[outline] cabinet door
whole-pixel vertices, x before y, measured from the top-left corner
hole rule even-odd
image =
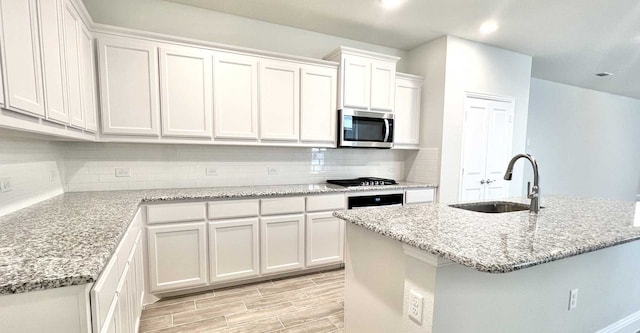
[[[421,95],[421,82],[414,80],[401,79],[399,77],[396,81],[394,117],[394,145],[400,145],[419,146]]]
[[[299,123],[300,107],[299,96],[300,80],[299,67],[292,64],[281,62],[261,62],[259,75],[260,79],[260,101],[259,105],[260,115],[260,138],[268,140],[291,141],[298,141],[299,135]]]
[[[143,301],[145,289],[144,288],[144,284],[145,278],[144,274],[143,251],[143,244],[142,237],[140,236],[135,248],[134,264],[132,266],[135,270],[135,292],[133,300],[134,307],[135,313],[135,327],[139,327],[140,320],[143,307]]]
[[[372,61],[371,66],[371,93],[370,106],[371,110],[393,111],[394,103],[394,98],[396,67],[396,63],[381,61]]]
[[[93,37],[85,25],[80,22],[80,34],[79,38],[80,46],[81,76],[81,81],[82,93],[81,98],[85,119],[85,128],[90,131],[97,131],[97,110],[95,61],[93,49]]]
[[[301,123],[300,140],[303,142],[336,143],[337,134],[336,131],[336,122],[337,109],[336,100],[337,70],[334,68],[306,66],[301,69],[301,107],[300,111],[301,119]]]
[[[184,47],[186,48],[160,48],[160,73],[161,101],[162,135],[167,136],[212,138],[213,88],[213,58],[212,53],[205,50]]]
[[[132,328],[131,307],[132,306],[131,301],[130,292],[131,294],[131,288],[129,274],[130,276],[130,268],[128,264],[122,273],[122,275],[118,287],[117,291],[118,307],[118,315],[120,319],[120,328],[119,333],[133,333],[131,329]]]
[[[159,112],[158,93],[159,89],[158,74],[158,59],[156,47],[150,43],[133,39],[108,36],[100,36],[98,40],[98,51],[100,98],[102,122],[102,131],[106,134],[139,135],[157,136],[159,132],[158,124]]]
[[[42,71],[38,30],[37,9],[38,0],[1,0],[0,4],[3,39],[4,44],[2,52],[7,87],[6,106],[13,110],[44,117],[45,113]]]
[[[4,107],[5,106],[4,89],[4,71],[2,67],[3,66],[0,60],[0,106]],[[0,50],[2,48],[1,44],[0,46]],[[1,30],[1,26],[0,28]]]
[[[210,280],[212,283],[234,279],[252,277],[259,275],[259,241],[258,218],[247,218],[249,219],[227,220],[223,220],[209,223],[209,238]]]
[[[63,13],[63,20],[66,63],[66,78],[68,94],[68,106],[70,121],[70,125],[80,128],[85,128],[85,119],[84,112],[82,108],[82,88],[81,84],[80,51],[79,39],[80,35],[80,19],[72,3],[68,1],[65,1]]]
[[[310,267],[343,262],[345,229],[343,220],[333,217],[332,212],[324,212],[320,213],[309,213],[306,217],[306,267]]]
[[[258,122],[257,99],[258,84],[257,79],[257,62],[255,58],[224,53],[220,53],[216,55],[214,72],[214,134],[216,139],[233,139],[258,140]]]
[[[368,59],[355,56],[344,56],[343,63],[342,94],[343,92],[342,100],[343,106],[368,110],[369,108],[371,88],[370,80],[371,68],[371,64]]]
[[[121,321],[119,307],[119,300],[117,295],[113,300],[108,313],[104,325],[96,332],[105,333],[121,333]]]
[[[304,214],[291,215],[279,216],[260,218],[261,230],[260,234],[261,238],[261,273],[266,274],[300,269],[304,267]]]
[[[207,253],[206,236],[205,232],[206,226],[205,222],[193,223],[148,227],[148,242],[150,290],[154,292],[206,285],[207,281],[207,272],[206,267]]]
[[[62,14],[63,8],[63,0],[53,0],[49,1],[39,1],[40,32],[42,51],[44,88],[46,92],[45,110],[47,119],[53,121],[65,124],[69,124],[69,115],[66,103],[66,80],[64,77],[65,69],[65,56],[64,52]]]

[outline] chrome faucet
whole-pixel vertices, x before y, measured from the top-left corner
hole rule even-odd
[[[538,166],[536,161],[532,155],[528,154],[518,154],[513,157],[510,161],[504,176],[504,180],[508,181],[512,180],[513,168],[515,163],[518,159],[523,158],[527,159],[531,163],[533,170],[534,174],[533,187],[531,187],[531,182],[528,182],[527,189],[527,198],[531,199],[530,208],[530,213],[538,213],[540,209],[540,194],[539,179]]]

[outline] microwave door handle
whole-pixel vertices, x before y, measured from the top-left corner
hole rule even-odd
[[[385,124],[385,132],[383,142],[388,142],[389,136],[390,127],[388,119],[383,119]]]

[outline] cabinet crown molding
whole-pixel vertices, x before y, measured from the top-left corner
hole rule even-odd
[[[388,55],[380,53],[358,49],[344,46],[341,46],[328,54],[322,59],[334,61],[339,61],[339,55],[344,54],[359,56],[396,63],[401,59],[401,57]]]

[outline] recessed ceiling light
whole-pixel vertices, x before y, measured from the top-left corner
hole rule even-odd
[[[480,27],[480,32],[484,34],[489,34],[495,32],[498,28],[498,24],[494,21],[485,21]]]
[[[595,73],[594,75],[600,77],[614,76],[613,75],[615,74],[608,72],[603,72],[599,73]]]
[[[382,6],[387,9],[394,9],[400,6],[404,1],[405,0],[380,0]]]

